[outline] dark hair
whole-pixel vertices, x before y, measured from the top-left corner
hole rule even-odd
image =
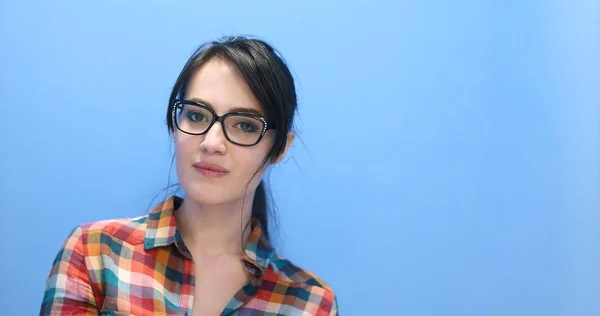
[[[297,106],[297,99],[293,77],[284,60],[274,48],[263,40],[241,36],[227,37],[202,44],[191,56],[181,71],[170,94],[169,103],[166,115],[168,129],[171,134],[174,129],[174,123],[172,119],[172,112],[175,100],[185,96],[190,79],[205,63],[214,58],[218,58],[229,63],[237,69],[262,107],[268,119],[272,120],[275,124],[273,145],[263,161],[261,168],[274,159],[281,155],[286,147],[288,133],[293,127],[293,121]],[[267,201],[267,189],[262,179],[255,192],[251,216],[258,219],[263,226],[265,235],[269,238],[269,209]]]

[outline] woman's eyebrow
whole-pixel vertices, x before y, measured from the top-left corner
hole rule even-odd
[[[211,108],[213,108],[212,104],[210,104],[210,103],[199,98],[188,98],[190,99],[185,99],[185,100],[201,103],[205,105],[207,105]]]
[[[230,109],[229,113],[230,112],[240,112],[253,114],[261,116],[263,116],[264,115],[257,110],[252,108],[236,107],[237,108]]]
[[[253,108],[240,107],[236,107],[236,108],[229,109],[228,113],[233,112],[239,112],[253,114],[260,116],[264,116],[264,114],[257,110]],[[208,102],[202,99],[198,98],[190,98],[187,100],[197,102],[208,106],[214,109],[214,106]]]
[[[208,106],[212,108],[213,106],[208,102],[199,98],[191,98],[187,99],[187,100],[200,103]]]

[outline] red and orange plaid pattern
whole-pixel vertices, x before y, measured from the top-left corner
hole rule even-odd
[[[40,315],[191,315],[194,289],[194,275],[191,256],[183,241],[177,228],[174,214],[175,206],[180,202],[180,198],[172,196],[147,215],[132,219],[102,221],[79,226],[73,230],[56,257],[47,281]],[[271,247],[259,222],[253,220],[253,228],[245,248],[245,253],[242,259],[251,276],[247,282],[230,301],[221,315],[338,315],[336,295],[328,285],[313,274],[296,266],[276,253]]]

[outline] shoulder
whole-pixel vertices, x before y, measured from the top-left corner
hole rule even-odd
[[[284,288],[287,288],[286,295],[292,295],[301,300],[307,302],[311,302],[318,311],[325,311],[330,315],[337,315],[338,309],[337,296],[331,285],[314,273],[295,264],[289,260],[274,252],[270,266],[276,276],[276,284],[285,285]]]
[[[146,229],[146,222],[149,216],[147,215],[131,218],[120,218],[103,220],[85,223],[79,225],[72,230],[71,237],[78,237],[83,244],[97,244],[111,242],[124,242],[130,244],[138,244],[143,243]]]
[[[275,272],[280,279],[293,283],[304,284],[308,286],[313,286],[320,287],[326,290],[332,291],[331,286],[324,280],[312,272],[297,265],[291,261],[285,258],[280,255],[275,253],[274,256],[274,260],[272,260],[272,265]]]

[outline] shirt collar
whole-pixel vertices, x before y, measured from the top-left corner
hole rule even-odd
[[[181,205],[182,199],[173,195],[160,204],[155,206],[148,216],[144,242],[144,249],[149,250],[154,248],[168,246],[178,242],[183,243],[180,232],[177,227],[175,215],[174,216],[175,209]],[[246,268],[256,275],[262,275],[269,264],[273,254],[273,249],[267,237],[264,233],[264,227],[258,219],[254,218],[251,221],[251,232],[247,239],[241,259],[245,262],[250,264],[251,266],[246,265]]]
[[[181,238],[176,223],[176,219],[174,215],[175,206],[179,206],[181,203],[181,198],[175,196],[171,196],[162,203],[154,207],[150,214],[148,216],[144,242],[144,249],[149,250],[158,247],[168,246],[174,243]]]
[[[250,263],[256,267],[259,271],[250,271],[257,275],[262,275],[268,267],[274,251],[267,237],[264,233],[264,229],[262,223],[254,217],[251,222],[252,224],[252,230],[247,239],[244,251],[243,260]]]

